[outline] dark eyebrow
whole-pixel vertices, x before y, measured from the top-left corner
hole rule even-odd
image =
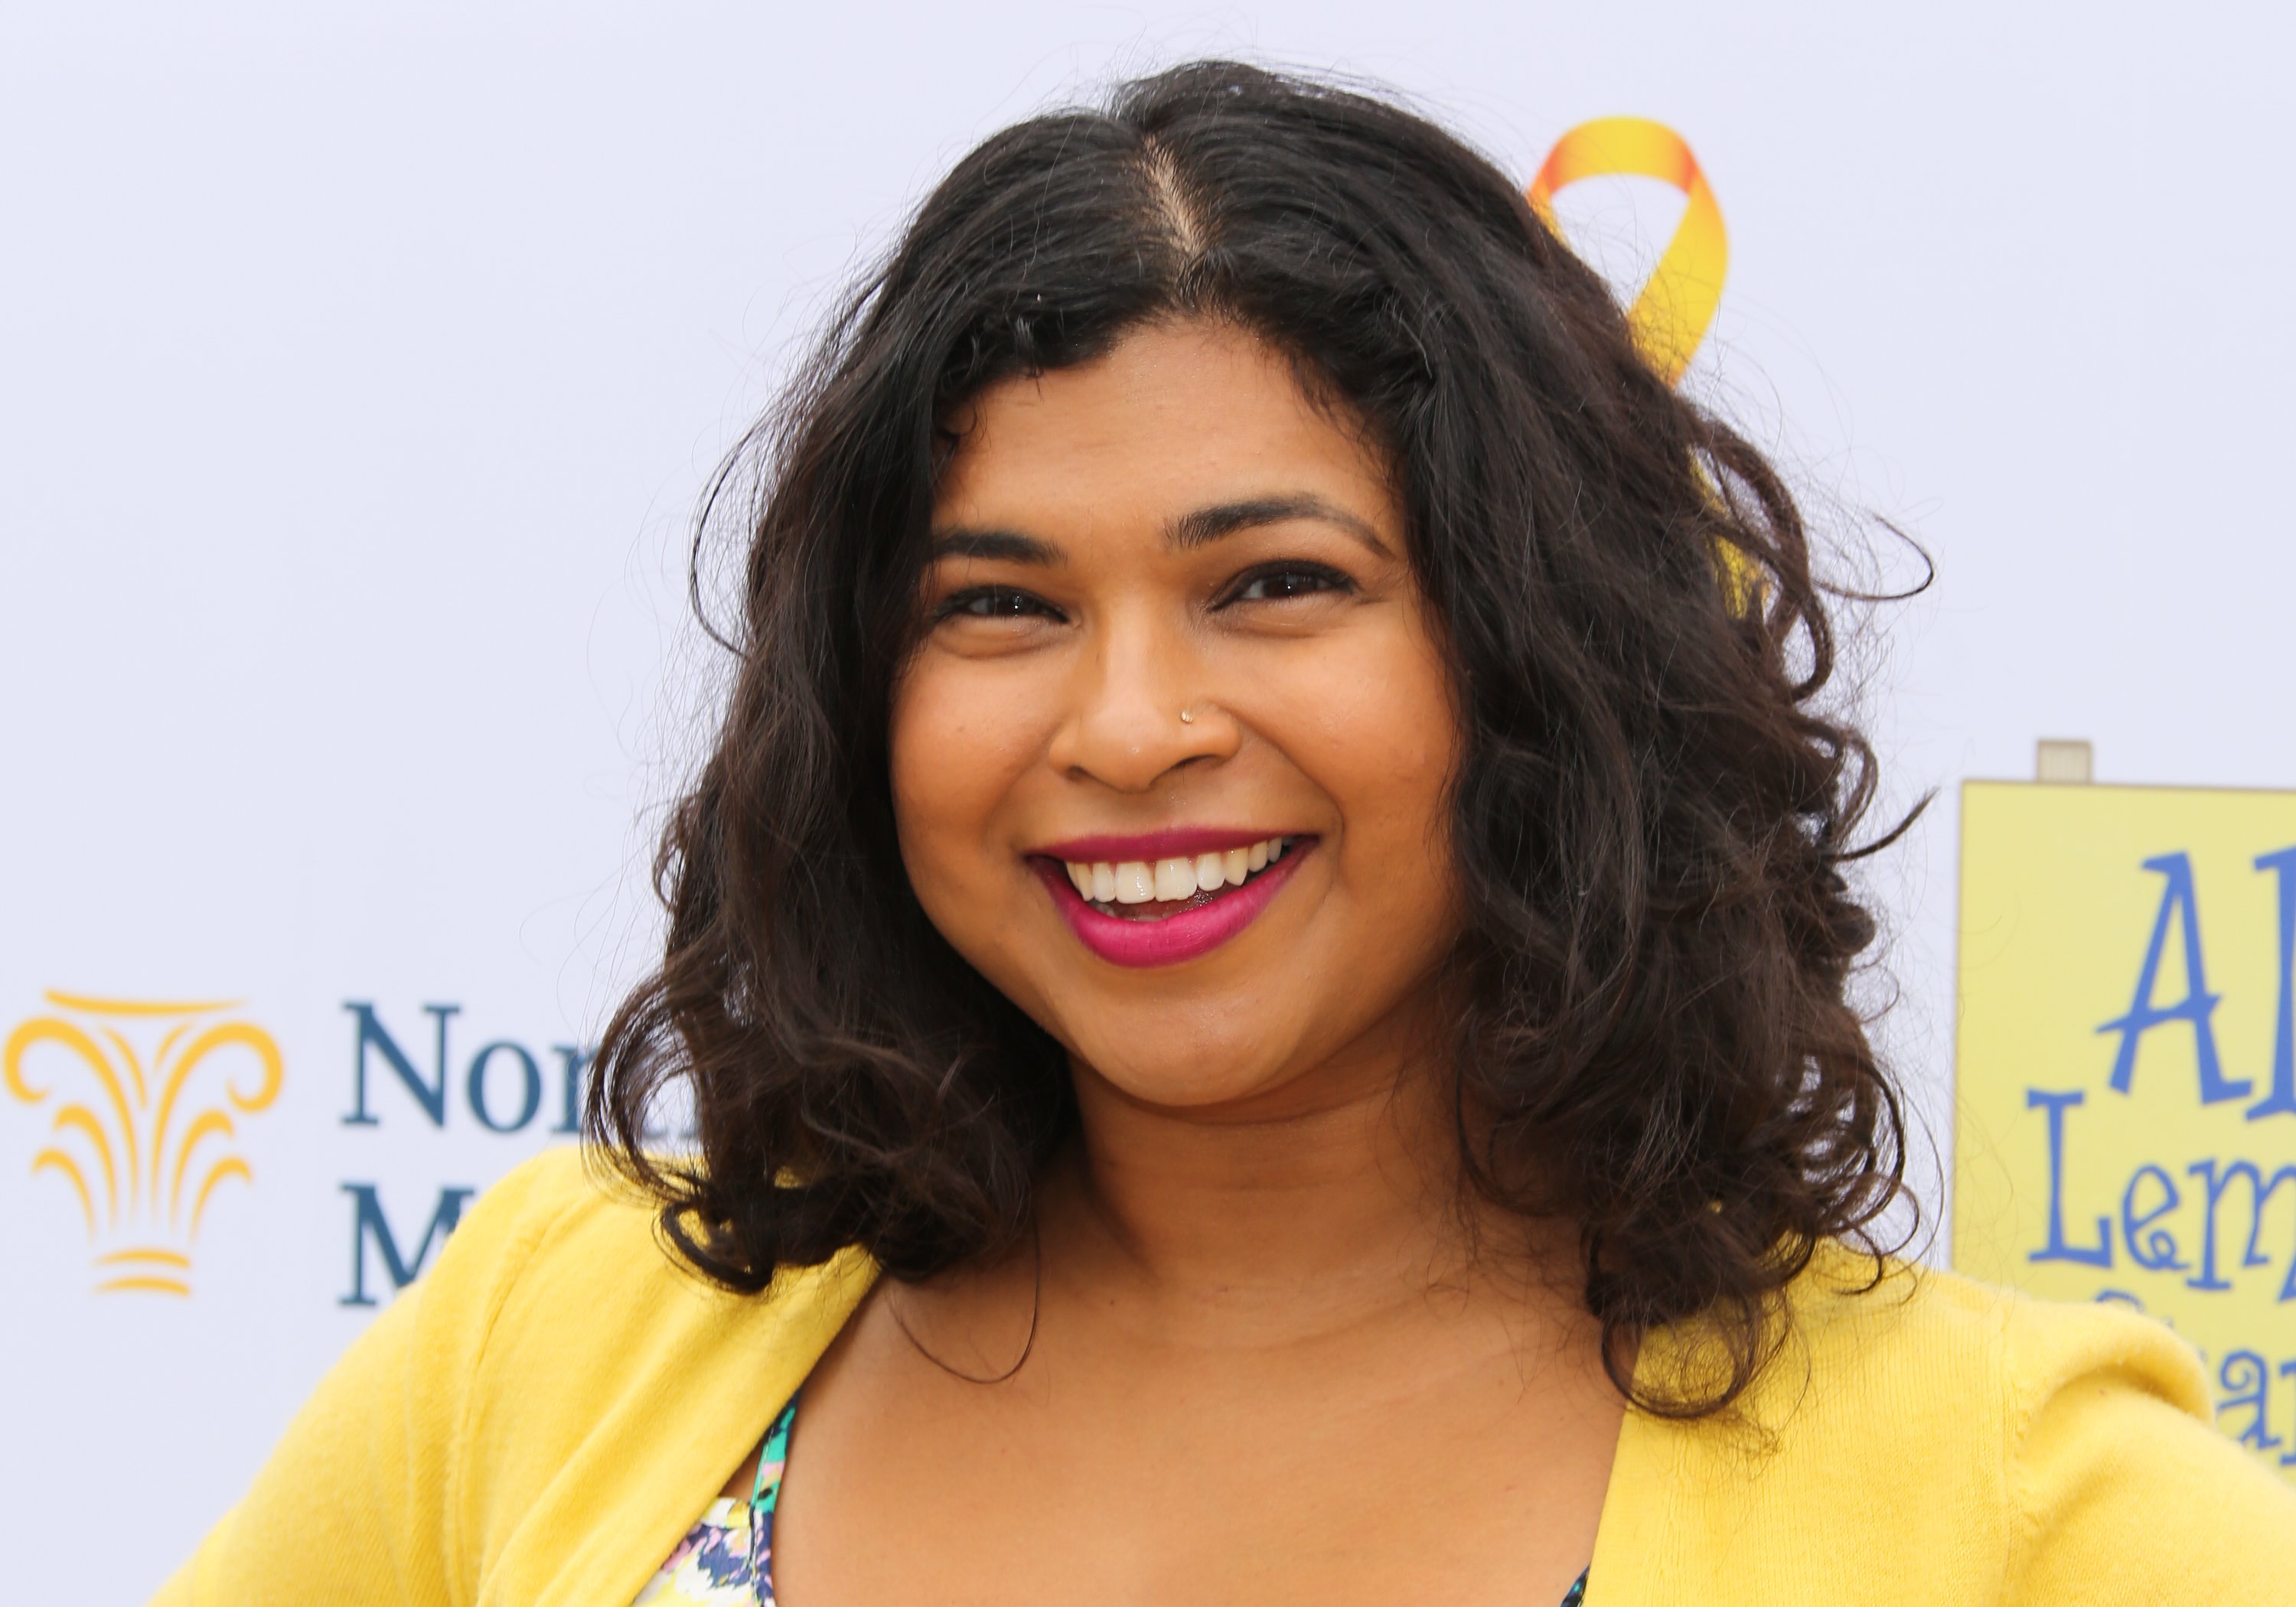
[[[1242,531],[1296,520],[1318,520],[1344,530],[1382,557],[1393,556],[1387,545],[1368,524],[1352,513],[1314,495],[1304,493],[1245,499],[1195,510],[1175,518],[1166,529],[1166,542],[1182,550],[1201,546]],[[935,562],[948,558],[968,558],[1046,566],[1064,565],[1067,555],[1056,544],[1007,529],[949,527],[932,533],[927,560]]]
[[[1183,549],[1203,545],[1243,530],[1297,520],[1317,520],[1341,528],[1382,556],[1392,556],[1388,546],[1373,528],[1355,515],[1309,493],[1244,499],[1193,511],[1174,520],[1166,531],[1168,544]]]
[[[1065,553],[1052,543],[1009,530],[954,527],[932,532],[927,561],[934,563],[947,558],[969,558],[1048,566],[1064,565]]]

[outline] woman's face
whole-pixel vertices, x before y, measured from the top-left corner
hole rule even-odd
[[[902,854],[923,909],[956,950],[1101,1078],[1134,1100],[1161,1107],[1300,1108],[1335,1086],[1319,1067],[1383,1074],[1434,1053],[1428,991],[1457,922],[1443,803],[1457,738],[1447,671],[1405,552],[1403,520],[1383,461],[1303,394],[1282,357],[1228,326],[1177,323],[1137,331],[1099,362],[993,387],[958,421],[964,437],[937,496],[922,643],[893,699],[890,761]]]

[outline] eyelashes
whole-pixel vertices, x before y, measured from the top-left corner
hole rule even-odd
[[[1341,571],[1326,565],[1298,560],[1285,560],[1258,566],[1238,577],[1216,607],[1240,602],[1282,602],[1324,593],[1349,594],[1356,589],[1354,581]]]
[[[1286,603],[1323,594],[1350,594],[1357,589],[1354,580],[1338,569],[1310,562],[1286,560],[1259,565],[1234,578],[1211,604],[1215,611],[1240,604]],[[969,586],[952,593],[935,604],[931,618],[934,624],[958,619],[996,620],[1042,619],[1062,623],[1068,617],[1058,606],[1021,587],[992,584]]]
[[[953,593],[937,604],[931,616],[935,623],[956,618],[998,619],[1045,617],[1059,621],[1066,617],[1057,607],[1020,588],[1002,586],[976,586]]]

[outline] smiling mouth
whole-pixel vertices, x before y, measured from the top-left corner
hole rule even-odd
[[[1223,833],[1174,832],[1162,840],[1085,839],[1057,846],[1066,853],[1030,855],[1029,861],[1076,939],[1100,959],[1126,967],[1170,966],[1210,954],[1250,926],[1315,852],[1321,840],[1314,835],[1280,834],[1237,846]],[[1202,852],[1152,858],[1070,859],[1068,853],[1120,855],[1123,849],[1201,848]]]
[[[1275,836],[1226,850],[1153,860],[1059,861],[1079,898],[1096,914],[1129,921],[1159,921],[1205,906],[1259,879],[1300,841],[1295,836]]]

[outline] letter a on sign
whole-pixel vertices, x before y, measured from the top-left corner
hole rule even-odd
[[[2117,1031],[2123,1034],[2109,1086],[2124,1095],[2130,1091],[2138,1046],[2145,1031],[2173,1022],[2188,1023],[2194,1032],[2201,1103],[2207,1104],[2246,1097],[2252,1089],[2248,1079],[2228,1080],[2223,1074],[2210,1019],[2220,997],[2208,991],[2202,958],[2194,880],[2188,856],[2180,851],[2144,860],[2142,867],[2166,877],[2162,897],[2128,1012],[2096,1029],[2100,1033]],[[2182,1000],[2163,1007],[2153,1003],[2172,918],[2181,924],[2186,993]]]

